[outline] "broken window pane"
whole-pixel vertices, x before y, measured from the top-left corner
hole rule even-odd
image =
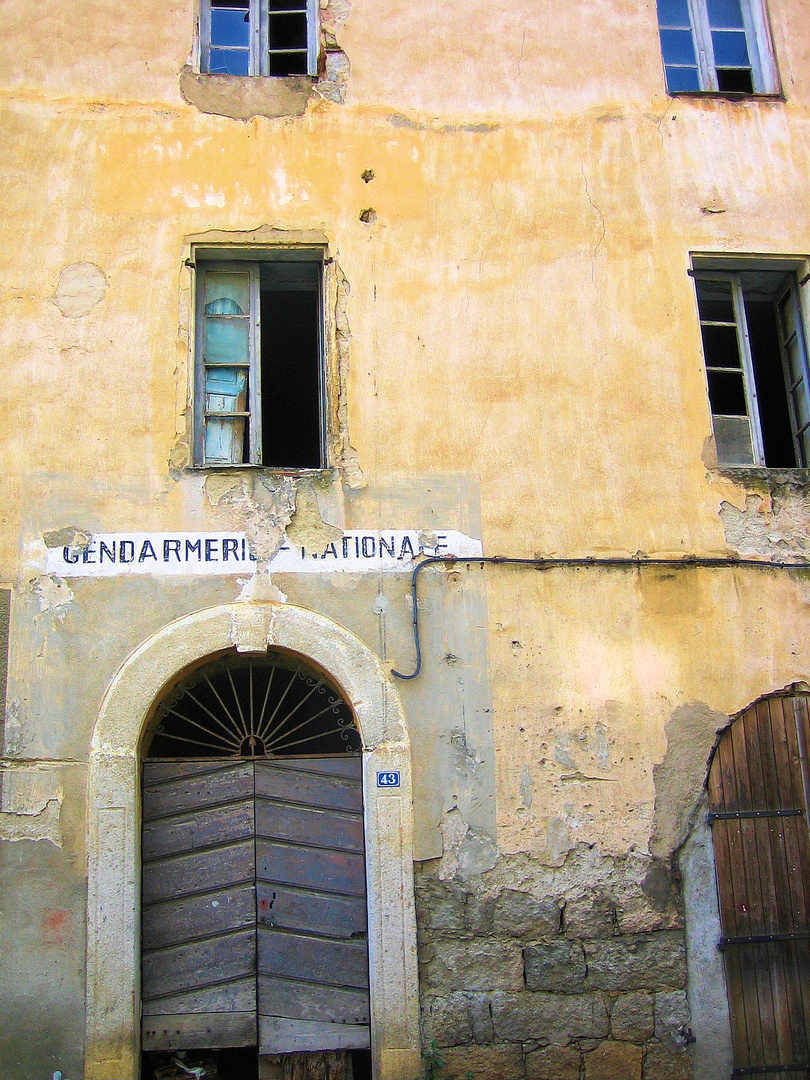
[[[215,415],[223,413],[245,413],[247,404],[247,370],[240,368],[214,368],[206,370],[205,387],[206,430],[205,437],[205,461],[211,463],[240,463],[243,459],[245,417],[227,418]]]

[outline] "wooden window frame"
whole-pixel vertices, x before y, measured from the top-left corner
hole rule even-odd
[[[270,78],[269,63],[270,54],[269,43],[269,25],[271,16],[268,0],[249,0],[249,22],[250,28],[248,77],[264,76]],[[319,44],[318,15],[319,8],[317,0],[306,0],[307,42],[306,51],[307,55],[306,76],[315,77],[317,73]],[[211,0],[201,0],[200,13],[200,69],[202,73],[210,73],[211,25]]]
[[[699,90],[670,90],[665,63],[664,70],[667,92],[672,95],[691,94],[718,94],[734,98],[775,95],[781,94],[778,72],[766,5],[766,0],[740,0],[750,64],[753,89],[751,93],[720,90],[719,85],[706,0],[687,0],[699,82]]]
[[[194,420],[193,463],[195,467],[207,469],[269,467],[278,471],[299,473],[328,469],[327,402],[325,360],[324,287],[324,264],[325,254],[322,249],[292,249],[248,250],[217,253],[209,251],[195,254],[190,262],[194,273],[194,301],[193,404]],[[305,468],[274,461],[263,461],[263,409],[261,385],[261,270],[263,263],[303,263],[317,267],[317,312],[318,372],[317,404],[319,433],[319,465]],[[207,460],[205,451],[207,422],[216,414],[206,412],[205,376],[207,368],[205,347],[206,333],[205,288],[207,272],[222,273],[244,272],[249,276],[248,384],[247,401],[244,417],[248,425],[248,460]]]
[[[810,368],[808,364],[807,338],[804,329],[799,284],[795,271],[785,271],[783,280],[772,294],[778,328],[781,363],[786,401],[797,468],[810,468],[810,421],[800,426],[797,414],[798,399],[801,394],[806,413],[810,415]],[[748,421],[751,439],[753,462],[720,462],[724,465],[767,467],[753,358],[745,306],[745,293],[741,277],[743,269],[701,269],[699,265],[690,272],[695,281],[724,282],[730,285]],[[790,373],[787,354],[786,329],[781,309],[785,303],[790,304],[793,316],[800,374],[798,379],[793,380]],[[766,262],[757,267],[763,271],[778,272],[780,267],[770,267]],[[712,369],[704,352],[704,369],[706,373],[708,395],[708,374]],[[745,265],[744,270],[757,269],[756,265]],[[705,324],[697,311],[700,325]],[[724,415],[712,412],[712,417]]]

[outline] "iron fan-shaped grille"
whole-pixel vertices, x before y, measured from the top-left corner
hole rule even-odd
[[[155,731],[147,757],[253,757],[298,755],[329,755],[361,752],[361,740],[350,709],[338,690],[323,675],[293,657],[273,653],[264,658],[224,657],[197,670],[175,688],[158,707]]]

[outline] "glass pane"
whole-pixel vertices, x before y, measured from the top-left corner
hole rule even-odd
[[[789,343],[786,350],[787,354],[791,386],[804,376],[803,365],[798,341],[794,338]]]
[[[207,368],[205,374],[205,392],[206,396],[205,407],[206,411],[223,412],[246,412],[247,369],[235,368]]]
[[[270,18],[269,41],[271,50],[284,49],[306,49],[307,43],[307,20],[305,14],[275,14]]]
[[[795,315],[792,295],[789,292],[783,299],[779,306],[783,327],[783,331],[786,338],[790,338],[796,331]]]
[[[248,333],[249,325],[247,319],[207,318],[205,330],[205,363],[218,365],[240,363],[247,364],[249,360],[248,343]]]
[[[747,411],[743,383],[742,374],[708,371],[709,394],[712,413],[729,416],[747,416]]]
[[[663,56],[666,65],[675,64],[694,65],[696,61],[693,38],[691,30],[679,30],[661,29],[660,36]]]
[[[308,72],[306,52],[292,53],[282,52],[278,53],[271,53],[269,57],[269,74],[273,76],[298,75],[306,75]]]
[[[713,416],[712,420],[719,464],[745,465],[754,463],[749,423],[747,419],[740,419],[732,417]]]
[[[658,0],[657,6],[659,27],[674,27],[687,28],[691,27],[688,5],[688,0]]]
[[[249,273],[227,273],[207,272],[206,277],[206,314],[237,315],[247,315],[249,308]]]
[[[712,31],[712,42],[716,67],[749,68],[750,64],[745,33],[736,31]]]
[[[245,419],[240,417],[233,420],[210,418],[206,421],[204,455],[206,463],[238,464],[243,461],[244,451],[244,443]]]
[[[697,281],[697,290],[698,304],[701,321],[719,321],[734,324],[735,322],[730,282],[709,282]]]
[[[249,51],[236,49],[219,49],[211,48],[209,54],[209,73],[245,76],[249,74]]]
[[[307,0],[269,0],[269,12],[282,11],[306,11],[307,5]]]
[[[701,324],[701,329],[703,341],[705,361],[707,368],[741,368],[736,328],[732,327]]]
[[[667,88],[670,93],[697,91],[701,89],[697,66],[693,67],[666,67],[666,74]]]
[[[230,9],[220,10],[212,8],[211,13],[211,46],[237,46],[243,48],[249,48],[249,41],[250,29],[248,12],[240,10]]]
[[[246,411],[247,391],[247,370],[223,367],[223,369],[205,369],[205,411],[226,412],[242,412]],[[205,423],[205,458],[206,462],[238,463],[243,460],[244,446],[245,418],[227,419],[208,417]]]
[[[796,388],[793,394],[794,407],[795,411],[798,431],[804,428],[810,421],[810,407],[808,403],[806,387],[803,380]]]
[[[707,9],[709,24],[712,29],[723,28],[744,28],[743,17],[739,0],[707,0]]]

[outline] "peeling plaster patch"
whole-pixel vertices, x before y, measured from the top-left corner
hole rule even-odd
[[[475,134],[484,134],[496,131],[500,128],[499,124],[483,122],[478,122],[463,124],[443,124],[437,121],[431,122],[415,119],[401,113],[390,113],[387,118],[389,123],[394,127],[405,128],[413,130],[452,134],[463,132]]]
[[[350,342],[352,337],[348,319],[348,300],[350,292],[350,284],[335,260],[336,284],[335,309],[334,320],[338,359],[338,372],[339,386],[337,408],[338,429],[337,434],[337,457],[345,482],[350,489],[360,489],[367,485],[361,469],[356,449],[351,445],[348,428],[348,390]]]
[[[72,526],[70,526],[57,530],[49,531],[43,534],[44,543],[48,549],[57,549],[61,547],[69,547],[71,555],[81,554],[86,549],[92,538],[91,534]]]
[[[278,478],[262,474],[224,474],[212,473],[205,479],[205,491],[211,505],[221,511],[229,511],[231,527],[245,532],[252,553],[259,563],[270,561],[282,545],[286,528],[295,512],[296,492],[294,479],[286,476]]]
[[[575,768],[575,762],[571,754],[571,738],[569,733],[563,733],[558,736],[553,755],[556,762],[561,765],[567,768]]]
[[[497,849],[489,837],[470,828],[463,818],[457,807],[446,812],[440,824],[443,846],[443,853],[439,862],[439,879],[443,881],[455,878],[473,879],[495,867],[499,858]]]
[[[552,865],[560,865],[565,858],[568,852],[572,850],[574,846],[571,839],[568,823],[560,818],[552,818],[549,822],[547,829],[547,848],[549,859]]]
[[[317,496],[310,482],[301,482],[298,487],[294,512],[287,529],[287,536],[295,545],[312,550],[324,548],[329,543],[339,540],[342,536],[342,530],[325,522],[321,516]]]
[[[457,727],[450,732],[450,742],[454,752],[454,766],[461,774],[467,777],[478,769],[482,762],[475,751],[468,746],[464,729]]]
[[[58,620],[62,622],[68,609],[73,603],[75,598],[73,592],[64,580],[54,575],[48,575],[37,578],[32,581],[32,588],[38,599],[41,612],[49,612],[55,615]]]
[[[729,716],[713,710],[700,701],[675,708],[665,726],[667,747],[663,762],[654,766],[653,777],[655,791],[654,826],[650,849],[653,856],[666,858],[686,841],[704,785],[709,755],[714,744],[717,732],[729,724]]]
[[[743,555],[763,555],[810,554],[810,492],[797,488],[776,487],[769,495],[746,494],[744,511],[728,501],[722,502],[719,513],[727,543]]]
[[[522,805],[527,810],[531,808],[533,797],[534,784],[529,770],[527,766],[523,765],[521,770],[520,789]]]
[[[13,769],[4,771],[0,780],[0,839],[13,842],[24,840],[47,840],[61,848],[62,842],[60,819],[63,790],[56,776],[44,771],[25,769]]]
[[[83,262],[66,267],[61,271],[56,290],[50,301],[56,305],[64,316],[70,318],[79,318],[85,316],[99,303],[103,300],[108,286],[107,279],[99,267],[93,263]]]
[[[259,602],[286,603],[289,597],[273,584],[270,574],[261,568],[250,578],[241,578],[236,580],[241,586],[241,590],[237,598],[237,602]]]

